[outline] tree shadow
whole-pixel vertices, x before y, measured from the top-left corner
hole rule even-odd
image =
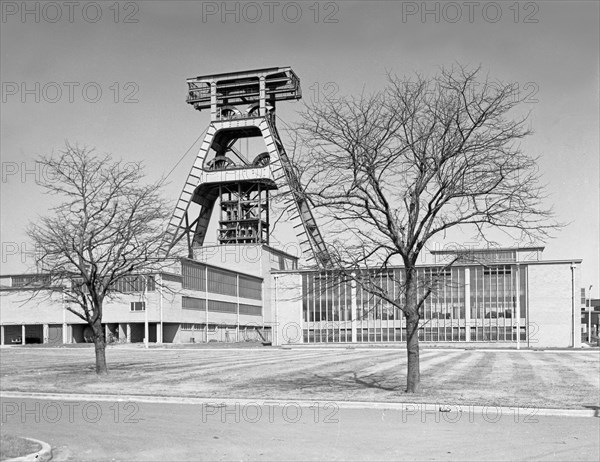
[[[379,389],[387,391],[404,391],[405,385],[389,386],[383,385],[384,379],[378,380],[371,376],[362,378],[358,376],[356,372],[353,372],[352,375],[353,375],[352,380],[357,384],[362,386],[366,388],[372,388]]]
[[[290,377],[283,379],[271,378],[268,380],[261,380],[256,383],[269,388],[282,390],[292,388],[303,390],[322,391],[337,389],[341,392],[353,391],[354,392],[366,389],[377,389],[392,392],[404,391],[404,386],[399,383],[395,386],[385,384],[385,378],[376,376],[360,377],[356,371],[346,371],[334,376],[330,375],[306,374],[301,377]]]

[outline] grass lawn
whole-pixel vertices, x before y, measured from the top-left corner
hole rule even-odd
[[[41,450],[42,449],[40,444],[30,441],[26,439],[14,436],[2,434],[0,437],[0,461],[2,461],[17,457],[21,457]]]
[[[598,351],[487,351],[426,349],[421,352],[422,393],[415,395],[405,395],[406,352],[402,349],[339,348],[333,349],[283,349],[269,348],[233,350],[229,349],[145,349],[128,346],[116,346],[106,349],[110,375],[98,378],[94,372],[94,349],[63,349],[7,348],[0,351],[0,390],[9,391],[187,396],[213,398],[299,399],[336,401],[423,402],[474,405],[515,406],[581,409],[600,406],[600,357]]]

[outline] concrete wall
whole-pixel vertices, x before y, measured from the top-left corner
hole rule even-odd
[[[580,265],[575,263],[574,278],[574,286],[572,282],[571,266],[568,262],[528,265],[527,271],[528,283],[529,325],[530,347],[581,347],[580,328],[579,288],[580,284]],[[572,300],[573,294],[575,298],[575,325],[573,325]]]
[[[264,254],[262,245],[257,245],[248,244],[244,245],[219,245],[215,246],[198,248],[194,249],[195,255],[195,260],[214,266],[252,275],[259,277],[263,277],[263,261],[267,256]]]
[[[62,298],[60,293],[40,292],[7,290],[9,291],[0,291],[0,320],[3,325],[18,324],[30,324],[63,323],[63,311]],[[82,320],[70,312],[65,313],[66,318],[66,322],[79,322]]]
[[[303,343],[302,328],[302,276],[298,273],[280,273],[274,276],[273,281],[274,287],[271,293],[271,302],[274,312],[274,321],[273,344],[277,345],[296,344]]]

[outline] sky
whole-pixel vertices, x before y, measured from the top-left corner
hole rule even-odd
[[[36,168],[35,157],[62,149],[66,140],[130,161],[144,160],[150,181],[170,173],[165,194],[175,202],[198,151],[194,143],[209,123],[209,113],[195,111],[185,103],[187,77],[265,67],[291,66],[301,80],[304,101],[311,102],[325,94],[348,95],[383,88],[388,71],[402,76],[416,73],[432,74],[440,67],[458,63],[469,66],[480,66],[488,76],[518,85],[534,134],[522,144],[525,152],[539,158],[540,175],[548,187],[548,205],[553,204],[557,219],[569,224],[545,244],[544,259],[583,259],[581,286],[594,285],[595,297],[600,293],[599,261],[600,159],[599,151],[599,1],[482,2],[212,2],[139,1],[135,2],[3,2],[0,26],[0,78],[2,85],[0,144],[2,175],[0,186],[2,274],[25,271],[31,264],[31,247],[24,233],[27,223],[46,213],[53,202],[36,183],[44,172]],[[303,106],[303,101],[280,104],[277,109],[279,118],[292,125]]]

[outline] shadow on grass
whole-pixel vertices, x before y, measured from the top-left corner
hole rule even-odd
[[[254,382],[255,386],[265,389],[283,391],[299,390],[303,391],[307,390],[313,393],[323,392],[358,393],[367,389],[380,390],[387,392],[404,392],[405,386],[401,381],[396,378],[390,379],[389,377],[375,376],[359,376],[357,372],[353,371],[345,371],[334,376],[330,375],[306,374],[301,376],[289,377],[280,379],[274,378],[264,379]]]
[[[352,380],[357,384],[363,387],[368,388],[373,388],[388,391],[394,391],[392,392],[400,391],[404,391],[405,386],[401,385],[393,386],[385,385],[382,383],[386,380],[384,379],[377,380],[375,377],[370,377],[372,376],[362,378],[358,376],[356,372],[353,372]]]

